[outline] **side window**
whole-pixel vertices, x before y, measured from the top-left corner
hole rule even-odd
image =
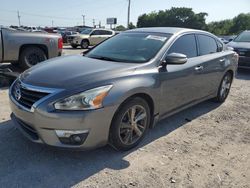
[[[219,52],[223,51],[223,44],[219,41],[217,41],[217,52]]]
[[[216,53],[217,51],[217,44],[214,38],[204,35],[196,35],[198,36],[199,46],[199,50],[200,54],[198,55],[205,55],[213,53]]]
[[[101,31],[102,35],[112,35],[112,32],[111,31],[103,30]]]
[[[101,32],[98,30],[96,30],[92,32],[92,35],[101,35]]]
[[[173,53],[180,53],[185,55],[189,58],[196,57],[197,55],[197,49],[195,36],[192,34],[189,34],[182,36],[174,42],[174,43],[170,48],[168,51],[168,54]]]

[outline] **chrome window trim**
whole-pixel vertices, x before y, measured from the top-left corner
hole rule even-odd
[[[9,90],[9,95],[12,102],[21,109],[27,111],[27,112],[31,112],[33,113],[38,106],[39,105],[46,100],[51,97],[59,93],[65,89],[51,88],[47,88],[43,87],[35,86],[28,84],[23,83],[19,78],[18,79],[14,81]],[[16,82],[20,82],[20,87],[21,87],[28,90],[38,92],[44,93],[48,93],[48,95],[35,102],[32,106],[31,109],[29,109],[20,104],[16,100],[12,95],[12,91],[13,87],[16,83]]]

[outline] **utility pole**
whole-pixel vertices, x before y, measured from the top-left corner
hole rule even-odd
[[[130,20],[130,10],[131,4],[131,0],[128,0],[128,17],[127,24],[127,28],[129,28]]]
[[[54,27],[54,21],[52,19],[52,27]]]
[[[20,22],[21,17],[19,13],[19,11],[17,11],[17,15],[19,23],[19,28],[21,25],[21,20]]]
[[[99,28],[101,28],[101,21],[99,21]]]
[[[93,26],[95,29],[95,19],[93,19]]]
[[[83,19],[83,26],[85,26],[85,15],[82,15]]]

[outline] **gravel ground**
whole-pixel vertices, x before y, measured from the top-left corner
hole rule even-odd
[[[205,187],[209,188],[226,187],[235,187],[250,188],[250,71],[240,71],[233,84],[230,96],[224,104],[219,105],[209,101],[202,103],[184,111],[162,121],[153,129],[149,132],[146,138],[140,146],[134,150],[127,152],[118,152],[109,147],[106,147],[91,151],[79,152],[59,150],[45,146],[32,143],[22,136],[13,126],[9,119],[10,111],[8,104],[7,89],[0,90],[0,187],[93,187],[170,187]]]

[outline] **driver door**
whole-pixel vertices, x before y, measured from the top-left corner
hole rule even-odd
[[[160,71],[161,91],[161,102],[160,106],[162,116],[169,114],[198,100],[202,98],[204,94],[202,90],[203,85],[206,84],[206,80],[204,80],[203,70],[198,68],[203,66],[200,61],[200,57],[198,57],[198,52],[197,47],[196,38],[194,34],[186,34],[179,37],[172,45],[167,52],[167,54],[174,53],[179,53],[184,54],[189,58],[185,64],[173,65],[166,65],[166,67]]]

